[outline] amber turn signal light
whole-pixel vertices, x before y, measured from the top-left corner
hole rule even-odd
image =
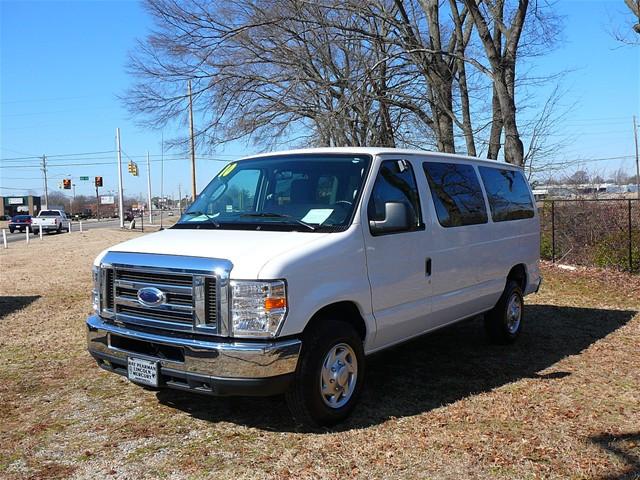
[[[264,308],[267,310],[282,309],[286,307],[286,299],[284,298],[266,298],[264,302]]]

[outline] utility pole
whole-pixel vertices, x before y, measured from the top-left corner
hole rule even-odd
[[[636,181],[637,195],[639,201],[640,199],[640,163],[639,154],[638,137],[638,133],[636,117],[634,114],[633,119],[634,133],[635,145],[635,149],[636,171]]]
[[[152,207],[151,186],[150,163],[150,158],[148,150],[147,152],[147,195],[149,214],[149,222],[151,223],[153,222],[152,213]]]
[[[44,178],[44,185],[45,205],[45,209],[48,209],[48,193],[47,176],[47,172],[46,157],[43,153],[42,160],[42,170]]]
[[[181,188],[181,184],[178,185],[179,197],[179,201],[178,205],[179,207],[179,211],[180,217],[182,214],[182,203]]]
[[[72,183],[73,199],[71,209],[71,215],[73,215],[76,201],[76,184],[74,183]]]
[[[124,228],[124,207],[123,188],[122,165],[121,145],[120,136],[120,130],[118,127],[116,130],[117,156],[118,175],[119,195],[119,214],[120,228]]]
[[[96,216],[98,221],[100,221],[100,199],[99,192],[98,187],[99,189],[97,182],[94,181],[96,193]]]
[[[163,188],[164,166],[164,142],[163,131],[161,137],[161,183],[160,190],[161,188],[159,204],[160,202],[160,230],[164,229],[163,228],[163,211],[164,207]]]
[[[193,110],[192,93],[191,84],[191,80],[188,80],[189,113],[190,133],[191,160],[192,194],[192,201],[195,201],[196,197],[196,176],[195,167],[196,169],[195,160],[195,144],[194,133]]]

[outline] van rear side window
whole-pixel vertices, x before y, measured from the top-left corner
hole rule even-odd
[[[530,218],[534,217],[534,209],[528,185],[524,177],[520,171],[495,168],[489,167],[479,167],[479,169],[484,186],[487,193],[493,221],[497,222]]]
[[[431,191],[438,220],[443,227],[452,227],[487,223],[487,214],[484,199],[478,179],[474,169],[471,165],[453,163],[425,162],[423,166]]]

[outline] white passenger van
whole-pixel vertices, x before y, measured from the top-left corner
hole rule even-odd
[[[261,155],[230,163],[211,181],[174,227],[116,245],[96,257],[94,268],[93,314],[87,320],[89,350],[102,368],[120,374],[147,388],[172,388],[217,395],[268,395],[284,393],[293,415],[302,423],[323,427],[341,421],[352,411],[363,386],[367,355],[481,313],[490,339],[505,344],[514,341],[523,327],[523,297],[539,288],[539,221],[530,188],[520,169],[508,164],[455,155],[384,148],[324,148]]]

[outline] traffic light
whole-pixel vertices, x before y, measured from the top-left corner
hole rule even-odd
[[[63,188],[66,189],[71,189],[71,179],[63,179]]]
[[[138,176],[138,167],[136,163],[132,161],[131,160],[128,164],[128,172],[132,174],[134,176]]]
[[[103,185],[103,180],[102,176],[96,176],[95,179],[95,186],[98,187],[102,187]]]

